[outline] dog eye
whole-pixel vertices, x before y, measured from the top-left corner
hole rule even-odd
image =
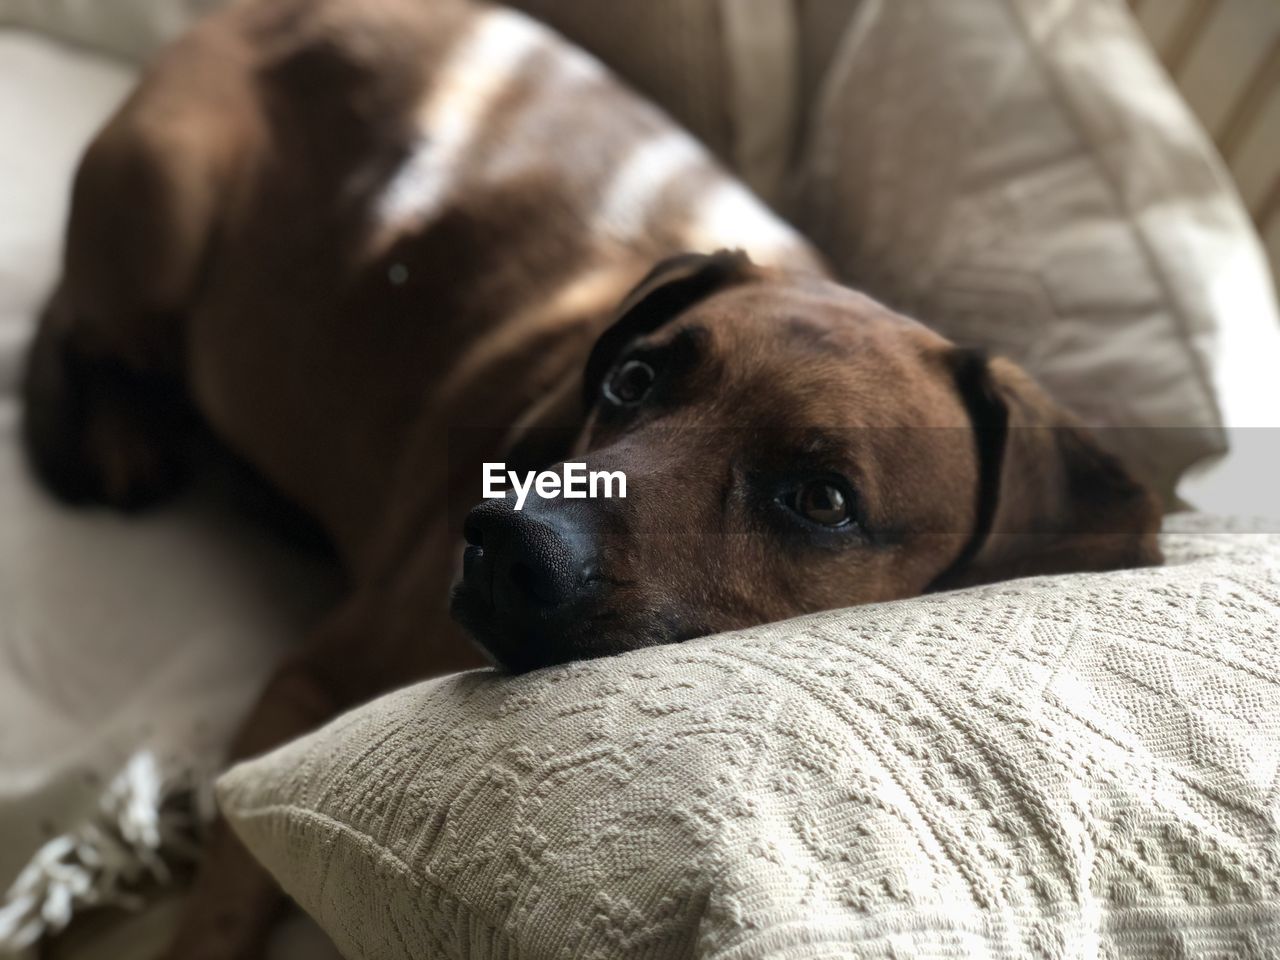
[[[793,493],[789,505],[793,510],[813,523],[832,528],[844,526],[852,521],[850,498],[840,486],[827,480],[815,480],[805,484]]]
[[[626,406],[637,404],[647,395],[657,377],[653,367],[641,360],[632,359],[623,363],[613,372],[604,385],[604,393],[607,399],[616,404]]]

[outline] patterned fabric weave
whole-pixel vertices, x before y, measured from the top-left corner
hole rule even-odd
[[[1276,957],[1280,944],[1280,535],[1167,533],[1168,566],[1157,569],[1029,580],[826,615],[512,678],[481,671],[410,687],[352,713],[308,738],[233,770],[220,782],[223,807],[243,838],[350,958],[500,957],[1151,957]]]

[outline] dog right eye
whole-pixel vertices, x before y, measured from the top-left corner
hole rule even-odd
[[[831,530],[858,529],[854,508],[854,496],[845,480],[838,477],[820,477],[811,479],[788,489],[777,497],[777,502],[816,527]]]
[[[653,367],[641,360],[633,359],[620,364],[605,382],[603,393],[610,402],[620,406],[632,406],[642,401],[648,394],[656,379],[656,373]]]
[[[806,483],[795,495],[794,509],[813,523],[827,527],[841,527],[851,520],[850,508],[843,490],[834,484],[823,481]]]

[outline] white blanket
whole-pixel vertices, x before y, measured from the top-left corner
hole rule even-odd
[[[328,571],[286,549],[204,493],[143,518],[124,518],[101,510],[69,511],[52,503],[30,478],[17,443],[18,386],[23,350],[41,303],[55,279],[71,174],[85,143],[133,83],[135,71],[21,31],[0,30],[0,898],[38,849],[53,839],[88,840],[86,856],[101,855],[132,832],[131,851],[145,849],[156,811],[145,803],[148,791],[192,774],[205,776],[220,763],[233,728],[250,705],[270,669],[332,598]],[[174,905],[109,935],[99,927],[76,959],[128,960],[149,958],[172,924]],[[42,893],[48,918],[28,909],[8,911],[0,899],[0,942],[9,920],[56,927],[70,905],[59,901],[87,877],[61,872],[65,883],[51,885],[49,875],[76,854],[55,844],[25,888]],[[110,896],[111,876],[94,872],[86,896]],[[131,759],[146,749],[158,762],[155,778]],[[295,956],[310,960],[324,955],[305,940]],[[120,867],[133,871],[141,861],[121,857]],[[107,787],[128,768],[116,792]]]

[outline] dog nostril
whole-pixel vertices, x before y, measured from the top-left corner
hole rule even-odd
[[[532,567],[522,562],[516,561],[511,564],[508,570],[508,578],[511,584],[525,596],[528,600],[539,605],[546,606],[554,605],[555,599],[549,596],[544,580]]]
[[[464,524],[464,539],[470,546],[484,547],[483,525],[474,517],[469,515]]]

